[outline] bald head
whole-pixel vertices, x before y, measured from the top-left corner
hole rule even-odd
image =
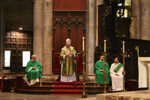
[[[71,39],[67,38],[66,40],[66,44],[71,44]]]
[[[71,39],[67,38],[66,41],[66,46],[68,49],[71,45]]]
[[[32,55],[32,60],[35,61],[36,61],[37,58],[36,55]]]

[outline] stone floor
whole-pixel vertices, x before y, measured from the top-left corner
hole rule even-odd
[[[58,94],[42,95],[36,94],[38,95],[32,94],[25,94],[11,93],[0,92],[0,100],[74,100],[82,98],[81,97],[81,95],[77,95],[69,94],[70,95],[64,94],[65,95]],[[90,95],[87,97],[95,97],[95,95]]]
[[[114,93],[100,94],[96,95],[96,100],[150,100],[150,90],[143,90],[141,91],[132,91],[122,92]]]

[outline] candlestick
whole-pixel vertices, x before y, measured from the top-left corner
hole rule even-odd
[[[125,41],[121,42],[123,43],[123,48],[122,46],[123,54],[123,91],[125,92],[126,91],[125,88],[125,82],[126,84],[125,79]]]
[[[104,73],[103,71],[104,79],[104,93],[107,93],[107,89],[106,76],[107,75],[106,68],[106,55],[107,57],[106,51],[107,47],[106,46],[106,40],[104,40]]]
[[[85,63],[86,65],[85,57],[86,57],[85,44],[85,37],[82,37],[82,47],[83,51],[82,54],[83,60],[82,65],[83,63],[83,74],[82,72],[83,80],[83,87],[82,98],[87,98],[86,89],[86,78],[85,80],[86,74],[86,69],[85,71],[86,66]]]
[[[104,53],[106,53],[106,40],[104,40]]]
[[[85,51],[85,37],[83,37],[82,40],[82,50]]]
[[[123,53],[125,53],[125,41],[123,41]]]

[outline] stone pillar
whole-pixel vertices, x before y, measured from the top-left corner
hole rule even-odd
[[[141,27],[141,39],[148,40],[150,40],[150,29],[149,31],[150,23],[150,10],[149,3],[150,5],[149,1],[145,0],[141,0],[141,25],[140,23]]]
[[[131,17],[130,32],[130,38],[137,38],[136,29],[136,23],[135,25],[136,21],[136,18],[135,17]]]
[[[148,0],[132,0],[132,15],[135,19],[135,32],[134,36],[133,34],[131,35],[135,37],[131,37],[134,38],[139,39],[150,40],[150,29],[149,31],[150,21],[149,23],[150,19],[150,6],[149,8],[150,1]]]
[[[88,27],[87,40],[86,38],[87,42],[86,41],[87,45],[87,53],[88,51],[87,58],[86,62],[87,60],[87,66],[86,71],[88,75],[94,75],[93,71],[94,69],[94,58],[95,44],[95,28],[96,30],[95,25],[96,27],[95,22],[95,18],[96,20],[95,14],[96,16],[95,11],[95,0],[89,0],[89,4],[88,7],[89,5],[88,18],[88,25],[87,23]]]
[[[96,0],[96,4],[99,5],[103,5],[104,4],[104,0]]]
[[[103,5],[104,1],[102,0],[96,0],[96,46],[98,46],[98,20],[99,22],[98,17],[98,7],[99,5]]]
[[[150,19],[149,20],[150,16],[150,10],[148,9],[142,9],[141,14],[141,39],[148,40],[150,40],[149,37],[150,39],[149,33],[150,35],[149,25],[150,27],[150,21],[149,23]]]
[[[136,28],[132,30],[136,30],[134,31],[136,32],[131,34],[131,38],[140,39],[141,38],[140,25],[140,15],[141,11],[140,13],[141,6],[140,1],[142,0],[132,0],[132,17],[133,17],[135,21],[134,25],[135,23],[135,27],[133,28]]]
[[[41,63],[43,67],[43,50],[42,52],[43,44],[43,38],[42,40],[43,34],[43,11],[42,13],[43,9],[43,0],[34,0],[34,30],[33,34],[34,32],[33,37],[33,52],[36,56],[37,55],[38,60],[41,62]]]
[[[34,5],[34,39],[33,37],[34,43],[33,41],[34,47],[33,46],[34,50],[34,54],[36,54],[43,67],[43,74],[42,78],[45,79],[52,79],[54,78],[52,74],[52,50],[53,46],[52,37],[53,37],[52,32],[52,20],[53,12],[52,14],[53,10],[52,8],[53,3],[51,2],[54,0],[35,0]]]
[[[43,70],[43,74],[44,76],[48,76],[52,75],[52,50],[53,46],[52,42],[53,44],[52,39],[53,35],[52,34],[52,18],[53,14],[52,11],[53,13],[52,6],[52,1],[54,0],[44,0],[44,4],[43,15],[43,25],[44,23],[43,28],[43,66],[44,66]]]

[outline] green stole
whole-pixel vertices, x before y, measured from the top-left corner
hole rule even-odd
[[[114,71],[116,74],[123,65],[120,63],[114,70]]]

